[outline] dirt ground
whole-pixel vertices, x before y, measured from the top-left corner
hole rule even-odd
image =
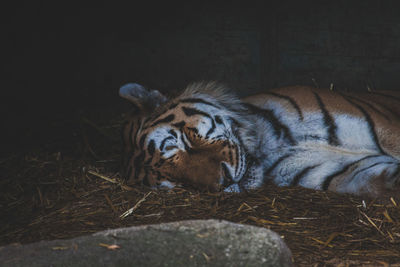
[[[264,227],[274,230],[282,236],[292,251],[295,264],[299,266],[400,266],[400,193],[378,200],[290,187],[282,188],[269,184],[260,190],[238,194],[200,192],[190,188],[179,188],[169,191],[153,191],[145,187],[129,187],[120,183],[118,171],[120,154],[119,129],[121,117],[117,116],[105,118],[98,115],[81,114],[67,122],[61,121],[49,126],[46,141],[34,142],[25,149],[3,155],[0,159],[0,246],[12,243],[27,243],[43,240],[70,238],[112,228],[193,219],[207,219],[212,218]],[[125,217],[120,216],[132,208],[133,212]]]

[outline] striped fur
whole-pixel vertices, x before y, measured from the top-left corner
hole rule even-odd
[[[157,91],[149,91],[137,84],[128,84],[120,89],[120,95],[133,103],[135,107],[123,129],[124,151],[123,176],[133,182],[141,182],[147,185],[172,187],[177,183],[187,184],[211,190],[221,190],[237,192],[262,186],[266,180],[271,180],[280,186],[301,186],[309,188],[355,194],[380,195],[389,190],[395,189],[400,180],[400,94],[393,92],[370,92],[362,94],[352,94],[308,87],[289,87],[272,90],[262,94],[247,97],[240,100],[221,85],[212,82],[191,84],[179,97],[168,100]]]

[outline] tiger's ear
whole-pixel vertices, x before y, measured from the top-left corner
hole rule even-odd
[[[141,85],[136,83],[129,83],[122,86],[119,90],[119,94],[121,97],[126,99],[132,103],[140,110],[152,110],[157,107],[166,102],[168,99],[157,90],[148,90]]]

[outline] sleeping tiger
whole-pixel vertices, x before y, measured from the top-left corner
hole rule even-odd
[[[154,187],[173,187],[177,185],[189,185],[213,191],[239,192],[260,187],[269,179],[279,186],[302,186],[308,188],[360,195],[378,196],[388,191],[395,190],[400,180],[400,93],[386,91],[358,93],[348,93],[302,86],[280,88],[240,99],[220,84],[213,82],[192,83],[176,98],[168,99],[156,90],[148,90],[139,84],[129,83],[120,88],[119,95],[133,103],[133,110],[128,115],[122,131],[123,141],[123,175],[129,182],[140,183]]]

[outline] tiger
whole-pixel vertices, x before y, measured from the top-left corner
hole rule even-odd
[[[132,108],[126,116],[122,129],[123,150],[121,175],[130,184],[141,184],[155,188],[173,188],[177,186],[189,186],[210,191],[241,192],[259,188],[270,181],[279,186],[299,186],[313,189],[358,195],[379,196],[397,190],[400,179],[400,93],[393,91],[380,91],[352,92],[301,86],[292,86],[268,90],[257,94],[240,98],[226,86],[216,82],[197,82],[189,85],[176,97],[167,98],[157,90],[149,90],[137,83],[124,84],[119,90],[119,95],[131,102]]]

